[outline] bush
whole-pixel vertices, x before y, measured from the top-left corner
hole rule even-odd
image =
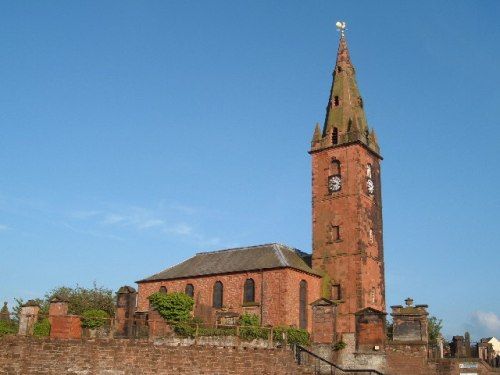
[[[191,338],[195,337],[196,330],[196,326],[195,325],[185,324],[178,324],[174,326],[174,329],[175,333],[182,337],[191,337]]]
[[[344,350],[343,349],[348,345],[345,342],[341,341],[336,341],[332,346],[334,351]]]
[[[245,313],[245,314],[241,316],[240,321],[240,338],[244,340],[249,341],[256,339],[267,339],[269,334],[269,330],[261,328],[259,328],[260,320],[258,316],[254,314]],[[244,328],[246,326],[249,328]]]
[[[199,336],[236,336],[236,328],[234,327],[200,327],[199,332]]]
[[[150,301],[163,318],[170,322],[188,322],[191,318],[191,311],[194,304],[194,299],[183,293],[174,293],[166,294],[158,292],[153,294],[149,298]]]
[[[306,330],[290,327],[279,326],[274,328],[273,335],[273,340],[282,343],[286,340],[288,341],[288,344],[292,344],[297,345],[306,346],[310,345],[310,339],[309,334]]]
[[[9,321],[0,321],[0,337],[4,335],[10,334],[17,333],[18,329],[17,325],[13,322]]]
[[[43,318],[45,319],[40,320],[34,325],[33,336],[49,336],[50,334],[50,330],[51,326],[49,321],[48,318]]]
[[[87,310],[82,313],[82,322],[81,327],[86,328],[95,329],[103,326],[106,322],[109,316],[106,311],[100,310]]]

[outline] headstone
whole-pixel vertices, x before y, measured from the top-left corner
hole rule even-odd
[[[417,305],[413,306],[413,299],[409,298],[405,300],[406,306],[404,307],[400,305],[391,306],[392,310],[391,315],[393,319],[393,341],[408,341],[428,343],[428,322],[427,318],[429,314],[427,311],[428,305]]]
[[[335,302],[325,298],[321,298],[312,303],[312,341],[315,343],[320,343],[331,344],[337,340],[335,330],[335,322],[336,304]]]
[[[136,308],[136,300],[137,294],[135,289],[129,286],[122,286],[117,293],[117,304],[115,314],[115,333],[117,336],[128,337],[133,337],[135,334],[134,328],[135,326],[134,316]]]
[[[385,347],[386,333],[386,313],[372,308],[366,308],[359,311],[355,314],[356,320],[356,352],[372,353],[384,351]]]

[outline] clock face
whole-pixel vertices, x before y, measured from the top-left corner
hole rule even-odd
[[[367,180],[367,189],[369,194],[372,195],[374,194],[375,187],[373,182],[369,177]]]
[[[330,192],[335,192],[341,190],[341,177],[338,175],[333,175],[335,176],[330,176],[328,182],[328,188]]]

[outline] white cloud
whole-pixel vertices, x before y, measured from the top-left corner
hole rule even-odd
[[[70,223],[69,227],[73,230],[88,234],[93,236],[97,236],[121,239],[125,235],[124,231],[129,230],[158,232],[163,233],[169,236],[178,238],[197,247],[209,247],[220,246],[222,240],[215,236],[208,236],[198,231],[189,221],[196,209],[184,206],[176,205],[168,205],[161,203],[154,209],[134,206],[109,207],[111,209],[89,210],[81,210],[70,213]]]
[[[500,331],[500,316],[499,316],[493,312],[476,311],[472,315],[473,320],[480,326],[488,331],[493,332],[493,331],[498,332]]]

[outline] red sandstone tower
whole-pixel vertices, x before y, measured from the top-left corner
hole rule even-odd
[[[323,272],[323,297],[340,301],[337,311],[336,331],[342,333],[355,332],[355,313],[367,307],[385,312],[385,294],[380,166],[381,157],[374,130],[369,130],[363,107],[363,101],[359,92],[345,37],[342,32],[340,41],[323,131],[317,124],[315,129],[310,152],[312,159],[312,207],[313,229],[312,258],[313,269]]]

